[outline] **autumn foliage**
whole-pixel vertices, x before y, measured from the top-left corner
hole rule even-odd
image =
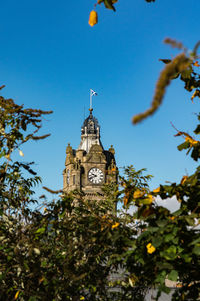
[[[49,134],[40,136],[38,134],[43,122],[43,116],[52,113],[35,109],[27,109],[11,100],[0,96],[0,261],[0,300],[29,300],[27,301],[46,300],[88,300],[109,300],[143,300],[149,289],[155,289],[158,298],[162,292],[170,293],[171,289],[167,284],[168,279],[176,284],[171,300],[198,300],[200,296],[200,190],[200,167],[198,166],[192,175],[181,175],[178,183],[162,184],[151,191],[149,184],[152,176],[147,174],[145,169],[136,170],[133,166],[125,167],[118,179],[118,183],[112,182],[103,188],[105,197],[99,202],[88,200],[80,190],[65,195],[61,189],[53,201],[49,201],[44,194],[40,199],[36,199],[34,189],[42,181],[34,170],[34,162],[23,162],[23,144],[32,141],[47,138]],[[197,101],[200,96],[200,83],[198,42],[191,53],[180,43],[168,38],[165,42],[182,51],[173,60],[163,59],[164,68],[159,77],[150,109],[134,117],[134,123],[139,122],[155,112],[162,103],[166,89],[173,80],[181,80],[187,92],[191,92],[191,99]],[[186,133],[185,129],[176,131],[175,137],[183,140],[177,150],[183,151],[198,163],[200,156],[200,143],[198,138],[200,133],[200,113],[195,116],[197,124],[192,133]],[[172,197],[179,202],[179,209],[173,212],[157,203],[158,197],[161,201]],[[99,0],[96,5],[104,4],[106,8],[115,10],[116,0]],[[97,12],[91,11],[89,23],[92,27],[97,23]],[[18,160],[14,154],[19,154]],[[145,0],[150,3],[154,0]]]

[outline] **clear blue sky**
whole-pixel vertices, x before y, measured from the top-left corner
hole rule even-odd
[[[0,61],[1,83],[7,85],[2,94],[6,97],[12,97],[19,104],[23,104],[27,107],[37,108],[54,111],[53,115],[47,117],[41,133],[52,133],[49,138],[41,142],[32,142],[22,148],[25,161],[35,161],[36,169],[43,179],[43,185],[56,189],[62,188],[62,172],[64,168],[66,146],[69,141],[74,148],[78,148],[80,140],[80,129],[83,121],[84,111],[88,114],[90,87],[99,93],[94,99],[94,114],[98,119],[101,126],[101,135],[104,148],[108,149],[111,143],[115,146],[117,163],[119,167],[132,164],[138,169],[145,167],[153,175],[152,188],[167,180],[172,181],[179,181],[186,172],[192,173],[197,165],[183,153],[178,152],[176,146],[182,142],[182,138],[174,138],[175,131],[170,124],[171,120],[179,130],[191,132],[196,124],[196,118],[193,112],[198,112],[199,106],[198,99],[193,105],[190,100],[190,94],[183,89],[183,83],[179,81],[174,81],[167,91],[163,104],[155,115],[137,126],[131,125],[131,119],[133,115],[148,108],[151,102],[157,77],[163,65],[158,58],[171,58],[177,53],[162,42],[165,37],[170,37],[182,41],[190,50],[200,38],[200,25],[199,18],[200,0],[158,0],[154,3],[148,3],[143,0],[135,0],[119,1],[116,5],[116,13],[106,9],[102,6],[98,7],[99,23],[92,28],[88,24],[89,13],[93,8],[94,0],[75,1],[31,0],[10,1],[1,2],[1,19],[0,34],[1,40]]]

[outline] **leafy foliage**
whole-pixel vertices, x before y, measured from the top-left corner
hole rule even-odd
[[[28,271],[28,265],[34,266],[33,256],[29,262],[30,256],[34,249],[33,244],[29,244],[30,239],[29,230],[30,224],[34,222],[36,212],[31,212],[30,205],[37,202],[34,198],[34,186],[38,184],[41,180],[31,168],[32,163],[28,163],[16,161],[13,162],[12,157],[13,153],[18,150],[23,154],[19,148],[26,142],[30,140],[36,140],[43,139],[49,135],[37,136],[36,135],[42,125],[42,116],[52,112],[30,109],[24,109],[22,105],[16,105],[12,99],[6,99],[0,95],[0,156],[1,160],[0,173],[0,238],[1,242],[0,253],[0,266],[1,300],[5,293],[5,300],[13,299],[15,294],[15,299],[21,297],[21,290],[19,294],[17,289],[26,285],[22,278],[23,270],[30,274],[30,279],[35,276]],[[34,176],[30,178],[24,176],[24,171]]]
[[[31,205],[38,202],[34,197],[34,188],[41,180],[32,168],[33,162],[12,161],[13,153],[17,150],[23,156],[21,146],[30,140],[45,139],[49,135],[35,136],[42,124],[42,116],[51,112],[23,108],[10,99],[0,96],[0,157],[1,161],[0,172],[0,280],[0,299],[11,300],[74,300],[144,300],[147,291],[152,288],[157,289],[157,301],[162,292],[170,293],[169,281],[174,281],[176,289],[173,293],[172,300],[198,300],[200,296],[200,235],[200,167],[190,176],[184,175],[179,183],[173,183],[169,185],[162,185],[151,191],[148,184],[152,176],[145,174],[145,169],[137,170],[132,166],[125,168],[123,176],[119,176],[118,183],[113,182],[103,188],[105,196],[101,201],[88,201],[83,193],[76,191],[67,195],[60,191],[61,195],[49,204],[43,195],[44,202],[40,209],[31,209]],[[167,87],[174,78],[179,78],[184,82],[186,91],[193,92],[192,100],[200,95],[200,76],[198,70],[199,66],[197,51],[199,44],[198,42],[191,54],[181,44],[168,38],[165,42],[183,51],[172,60],[161,59],[166,65],[158,80],[151,108],[133,119],[137,123],[155,112],[162,102]],[[176,135],[186,140],[178,146],[179,151],[186,150],[196,162],[200,156],[200,141],[185,132],[177,130]],[[156,203],[158,197],[164,200],[168,198],[176,198],[180,204],[178,211],[172,212]],[[116,0],[99,0],[97,4],[104,3],[106,8],[115,10]],[[97,24],[97,14],[93,14],[90,26]],[[200,135],[200,124],[197,124],[193,134]],[[121,202],[122,209],[115,211],[116,204]],[[145,0],[150,3],[155,0]]]
[[[94,6],[96,10],[96,6],[101,4],[103,3],[106,9],[109,9],[114,11],[115,13],[116,9],[114,5],[119,1],[117,0],[97,0],[97,2]],[[98,22],[98,15],[96,11],[92,10],[90,13],[89,20],[89,22],[88,22],[90,26],[93,26],[97,24]],[[155,0],[144,0],[147,2],[155,2]]]
[[[199,92],[200,80],[200,75],[194,71],[194,66],[199,66],[197,60],[198,58],[197,51],[200,44],[199,41],[195,46],[193,52],[190,53],[181,43],[170,39],[165,39],[165,43],[169,44],[173,47],[183,50],[183,52],[177,55],[173,60],[165,59],[160,59],[165,63],[165,67],[160,74],[159,78],[156,84],[155,92],[153,98],[152,103],[150,108],[144,112],[136,115],[133,118],[133,123],[136,124],[147,118],[149,116],[155,113],[162,103],[166,90],[167,86],[169,85],[171,81],[179,77],[185,84],[185,89],[190,92],[194,89],[195,90],[191,98],[193,100],[195,97],[200,96]]]
[[[103,188],[105,196],[100,202],[88,201],[83,193],[76,191],[68,195],[61,193],[57,200],[48,203],[44,195],[44,203],[40,210],[31,208],[31,204],[37,203],[34,197],[34,188],[41,180],[32,168],[33,162],[29,163],[17,161],[12,162],[12,154],[29,140],[42,139],[48,136],[34,136],[41,127],[42,115],[51,113],[38,110],[26,109],[15,104],[13,100],[6,100],[1,96],[1,133],[0,199],[0,284],[1,288],[0,297],[9,300],[114,300],[143,300],[149,289],[156,288],[158,298],[162,292],[169,293],[170,289],[167,281],[175,281],[177,288],[172,295],[172,300],[198,300],[200,293],[199,283],[200,251],[199,225],[200,203],[200,166],[192,176],[183,176],[180,182],[169,185],[162,185],[151,191],[148,184],[152,176],[145,174],[145,169],[137,170],[132,166],[124,168],[124,176],[119,176],[118,183],[112,182]],[[177,147],[180,151],[186,150],[196,162],[200,156],[200,143],[197,139],[185,132],[176,130],[176,137],[182,137],[185,141]],[[179,210],[172,212],[155,202],[158,197],[162,199],[175,198],[181,203]],[[200,135],[200,126],[198,123],[194,131],[195,136]],[[116,205],[121,202],[122,209],[115,211]],[[30,178],[24,176],[31,173]]]

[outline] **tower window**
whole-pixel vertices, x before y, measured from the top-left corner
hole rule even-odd
[[[73,185],[75,185],[75,175],[73,175]]]
[[[67,173],[67,183],[69,186],[70,174],[70,170],[68,168]]]

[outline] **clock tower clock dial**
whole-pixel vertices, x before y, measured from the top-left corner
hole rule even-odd
[[[98,168],[94,167],[93,168],[92,167],[88,173],[88,178],[91,183],[95,184],[99,184],[103,181],[104,177],[104,176],[103,172]]]

